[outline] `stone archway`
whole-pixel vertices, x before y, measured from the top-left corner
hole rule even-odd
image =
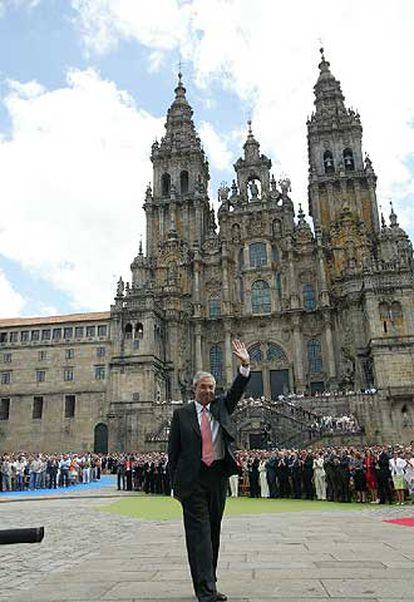
[[[108,428],[106,424],[102,423],[98,423],[95,427],[94,432],[94,453],[108,453]]]

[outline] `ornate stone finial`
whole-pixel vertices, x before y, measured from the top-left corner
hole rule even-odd
[[[238,195],[238,189],[237,184],[235,179],[232,180],[231,191],[231,196],[234,197]]]
[[[142,236],[140,237],[139,246],[139,255],[143,256],[143,249]]]
[[[381,211],[381,226],[384,231],[386,228],[386,224],[384,216],[384,215]]]
[[[152,197],[152,189],[151,182],[147,185],[145,196],[146,200],[150,200]]]
[[[289,178],[287,177],[283,177],[285,178],[280,179],[278,183],[281,189],[283,198],[288,196],[288,192],[291,191],[291,182]]]
[[[396,213],[394,212],[393,205],[392,201],[390,201],[391,212],[389,217],[390,219],[390,226],[391,228],[399,226]]]
[[[320,52],[322,61],[325,61],[324,48],[322,47],[321,46],[319,50]]]
[[[250,118],[247,120],[248,130],[248,136],[253,136],[252,127],[252,121]]]
[[[271,192],[276,193],[277,191],[277,185],[276,180],[274,175],[273,173],[271,177],[270,184]]]
[[[125,286],[125,294],[128,295],[129,295],[131,290],[130,285],[130,284],[128,281]]]
[[[119,297],[123,297],[124,291],[124,282],[121,275],[118,281],[117,285],[117,289],[116,296]]]

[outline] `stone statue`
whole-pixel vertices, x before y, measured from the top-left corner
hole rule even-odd
[[[277,183],[273,173],[271,177],[270,184],[271,192],[275,194],[279,193],[278,192],[277,187]]]
[[[291,191],[291,183],[290,178],[287,177],[280,179],[278,183],[281,189],[283,197],[287,197],[289,192]]]
[[[227,201],[229,196],[230,189],[227,185],[226,182],[222,182],[218,190],[218,201],[222,203]]]
[[[196,192],[199,194],[203,194],[206,192],[206,188],[202,180],[202,178],[200,174],[198,174],[197,180],[195,186]]]
[[[259,193],[259,189],[254,179],[249,182],[249,186],[252,199],[254,199],[258,198]]]

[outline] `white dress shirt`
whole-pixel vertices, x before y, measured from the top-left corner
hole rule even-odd
[[[225,452],[221,425],[219,423],[213,416],[210,410],[210,404],[204,406],[197,401],[194,401],[199,425],[201,430],[202,413],[205,406],[207,412],[207,416],[209,420],[212,434],[213,450],[213,460],[216,461],[224,458]],[[241,375],[247,378],[250,373],[250,366],[240,366],[239,370]]]

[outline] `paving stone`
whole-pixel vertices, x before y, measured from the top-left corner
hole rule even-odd
[[[411,601],[414,599],[414,579],[410,579],[410,574],[404,580],[398,579],[373,580],[363,579],[338,579],[328,580],[324,579],[322,582],[331,597],[344,597],[351,599],[356,597],[365,598],[392,597],[392,596]]]

